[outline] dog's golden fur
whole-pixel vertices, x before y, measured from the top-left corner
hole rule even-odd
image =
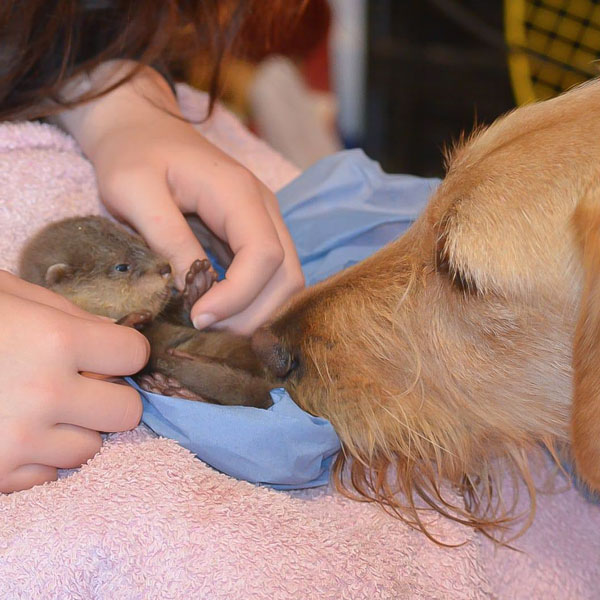
[[[444,180],[417,221],[403,236],[365,261],[302,293],[255,340],[255,345],[274,373],[285,377],[295,399],[309,412],[329,418],[344,444],[334,470],[334,480],[341,489],[354,489],[363,499],[374,500],[422,528],[415,500],[485,531],[511,518],[516,507],[498,494],[499,479],[510,464],[513,473],[525,478],[534,507],[535,493],[529,466],[530,453],[543,444],[551,449],[569,442],[573,382],[576,388],[573,427],[575,455],[580,476],[596,489],[600,489],[600,348],[600,138],[600,82],[591,82],[550,101],[521,107],[473,135],[453,151]],[[455,507],[441,491],[444,480],[461,490],[467,505]],[[573,375],[573,346],[582,291],[585,290],[575,348],[575,379]]]

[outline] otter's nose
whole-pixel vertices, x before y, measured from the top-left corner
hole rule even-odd
[[[268,328],[261,328],[255,332],[252,338],[252,347],[259,358],[272,374],[280,378],[286,378],[297,368],[298,363],[294,356],[285,348],[274,334]]]
[[[168,277],[171,274],[172,270],[171,266],[168,262],[164,264],[159,266],[159,274],[164,277]]]

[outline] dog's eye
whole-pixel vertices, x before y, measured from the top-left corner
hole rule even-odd
[[[451,264],[445,248],[444,237],[439,237],[436,249],[436,271],[442,275],[448,278],[452,285],[459,291],[466,294],[476,294],[478,290],[474,280],[469,276],[456,268]]]
[[[125,263],[121,263],[114,266],[114,270],[121,273],[128,272],[130,269],[130,265]]]
[[[447,271],[447,275],[450,279],[451,283],[460,291],[466,294],[476,294],[478,290],[472,278],[466,276],[461,272],[457,270],[449,269]]]

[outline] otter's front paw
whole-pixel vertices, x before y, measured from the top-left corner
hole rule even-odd
[[[217,275],[211,265],[210,261],[206,259],[202,260],[196,259],[185,276],[185,286],[182,293],[184,310],[188,315],[195,303],[203,294],[207,292],[217,279]]]
[[[137,382],[141,388],[148,392],[168,396],[173,396],[195,401],[206,402],[203,397],[183,386],[179,381],[172,377],[163,374],[159,372],[152,372],[154,373],[144,374],[136,377]]]

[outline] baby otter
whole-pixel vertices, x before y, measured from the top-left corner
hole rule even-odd
[[[22,278],[55,291],[90,312],[118,319],[119,323],[139,328],[151,343],[151,356],[147,369],[136,377],[141,386],[152,392],[227,405],[242,405],[267,408],[271,405],[270,390],[278,385],[266,372],[252,348],[248,338],[221,330],[198,331],[191,326],[189,311],[197,299],[211,287],[216,277],[208,261],[195,261],[187,274],[185,289],[181,293],[175,289],[170,266],[167,261],[150,250],[141,238],[103,217],[87,216],[67,219],[48,225],[30,239],[20,255],[19,271]]]
[[[171,298],[173,285],[169,262],[153,253],[140,237],[131,234],[107,219],[99,216],[89,216],[66,219],[49,225],[37,233],[26,245],[20,254],[19,273],[23,279],[48,288],[66,297],[89,312],[118,319],[129,313],[144,311],[149,311],[153,319],[164,310]]]

